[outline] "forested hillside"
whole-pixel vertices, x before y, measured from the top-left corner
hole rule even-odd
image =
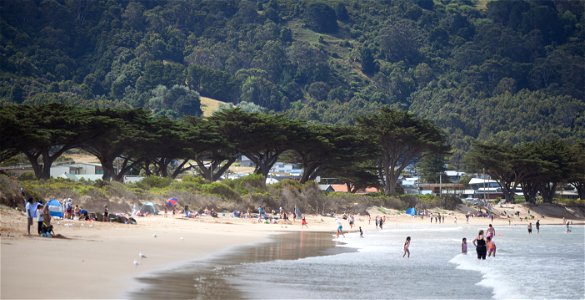
[[[175,117],[201,114],[199,95],[233,103],[249,102],[273,111],[285,111],[292,117],[329,123],[353,123],[357,116],[373,113],[381,106],[388,105],[411,111],[433,121],[447,131],[455,152],[451,161],[456,164],[475,138],[515,143],[542,139],[585,140],[585,2],[566,0],[496,1],[450,0],[335,1],[259,0],[255,1],[207,0],[186,1],[170,0],[119,1],[33,0],[1,0],[0,5],[0,101],[29,104],[55,102],[93,107],[143,107],[157,114]]]

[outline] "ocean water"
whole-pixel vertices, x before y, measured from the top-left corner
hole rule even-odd
[[[405,298],[430,299],[585,299],[585,263],[583,226],[574,226],[571,234],[565,234],[563,226],[542,226],[539,234],[528,235],[526,227],[522,226],[496,228],[497,256],[481,262],[477,259],[472,241],[480,228],[476,226],[452,226],[440,225],[424,227],[403,225],[386,228],[380,231],[373,229],[366,231],[363,239],[355,232],[337,240],[344,243],[337,246],[353,248],[359,251],[328,256],[310,257],[294,260],[280,260],[246,264],[240,267],[229,280],[230,284],[237,287],[248,299],[275,298],[298,298],[401,299]],[[402,258],[405,236],[411,236],[410,258]],[[460,254],[462,237],[468,237],[468,255]]]
[[[572,226],[572,233],[565,233],[562,226],[541,226],[540,233],[528,234],[525,226],[508,226],[496,227],[497,256],[478,261],[472,242],[480,228],[485,230],[487,226],[434,224],[390,225],[381,230],[365,227],[364,238],[360,238],[358,233],[350,233],[338,239],[331,235],[306,232],[277,236],[275,241],[241,249],[213,260],[195,262],[185,268],[141,279],[148,287],[131,294],[130,298],[139,299],[180,298],[209,299],[405,299],[585,299],[585,234],[583,226]],[[405,236],[411,236],[410,258],[402,258]],[[465,236],[468,241],[468,255],[461,254],[461,240]]]

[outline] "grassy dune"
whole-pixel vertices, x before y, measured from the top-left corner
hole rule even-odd
[[[203,116],[206,117],[210,117],[213,113],[219,109],[222,104],[227,105],[232,105],[229,103],[223,102],[218,100],[206,97],[200,96],[201,108],[203,112]]]

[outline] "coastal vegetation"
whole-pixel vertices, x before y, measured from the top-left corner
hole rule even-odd
[[[50,167],[67,150],[82,149],[95,156],[101,163],[103,170],[103,182],[116,181],[123,182],[125,176],[131,174],[148,176],[144,181],[135,185],[139,189],[158,189],[171,187],[175,190],[189,190],[219,195],[224,200],[240,202],[250,192],[232,181],[215,182],[226,175],[231,165],[243,154],[255,163],[255,184],[248,183],[244,186],[265,188],[264,179],[278,158],[302,164],[304,172],[298,181],[300,185],[310,183],[319,176],[337,178],[346,184],[351,192],[370,187],[377,187],[386,195],[395,195],[400,191],[397,182],[406,167],[416,161],[422,160],[421,170],[432,170],[437,164],[441,166],[449,148],[442,132],[432,123],[396,109],[384,108],[370,116],[359,118],[355,126],[339,126],[301,122],[282,115],[244,111],[239,108],[227,108],[217,112],[207,119],[188,117],[175,120],[141,110],[99,109],[77,108],[56,104],[30,106],[26,105],[5,105],[0,108],[0,123],[9,133],[0,142],[0,162],[7,161],[20,154],[25,156],[33,168],[37,179],[48,180]],[[476,143],[466,157],[469,169],[482,169],[499,182],[506,200],[513,202],[515,188],[521,184],[526,202],[535,203],[539,193],[547,204],[552,202],[559,185],[572,184],[583,199],[585,180],[585,143],[568,145],[560,141],[513,144]],[[184,175],[198,174],[202,177],[196,180]],[[179,183],[171,179],[184,177]],[[263,191],[254,197],[262,198]]]
[[[175,120],[141,110],[99,109],[76,108],[59,104],[33,105],[5,105],[0,108],[0,124],[9,131],[7,137],[0,142],[0,163],[19,154],[24,154],[32,166],[37,179],[49,179],[51,165],[66,151],[77,148],[82,149],[95,156],[101,163],[104,181],[123,181],[125,175],[132,173],[174,178],[188,171],[195,172],[212,182],[223,176],[236,159],[243,155],[249,158],[255,165],[254,173],[267,178],[269,170],[286,151],[288,160],[302,164],[305,172],[300,179],[301,185],[320,176],[340,177],[354,190],[371,186],[382,187],[386,194],[396,194],[396,181],[402,170],[421,156],[447,152],[448,147],[441,131],[428,121],[421,120],[408,113],[388,108],[383,109],[371,117],[360,119],[357,126],[337,126],[314,123],[306,123],[291,119],[282,114],[247,112],[239,108],[229,108],[217,112],[207,119],[189,117]]]
[[[235,201],[244,200],[243,191],[218,181],[241,154],[251,159],[256,167],[254,174],[265,177],[277,159],[302,164],[304,171],[298,183],[304,185],[320,176],[340,178],[353,191],[372,186],[379,187],[386,196],[401,193],[396,181],[408,165],[416,162],[424,179],[436,182],[447,162],[454,170],[484,171],[501,184],[506,199],[512,202],[515,185],[522,184],[526,201],[536,203],[538,193],[549,203],[560,185],[575,185],[582,200],[585,192],[584,144],[585,136],[585,12],[580,1],[497,1],[405,0],[383,1],[200,0],[60,1],[9,0],[0,2],[0,163],[8,164],[22,158],[32,165],[36,179],[48,180],[51,165],[69,151],[80,149],[101,161],[105,186],[130,174],[144,174],[148,179],[135,189],[193,188],[202,193],[219,193]],[[172,181],[190,172],[206,180]],[[268,194],[265,190],[253,197],[261,198]]]
[[[454,168],[463,168],[463,158],[475,139],[516,144],[553,138],[568,143],[584,139],[585,25],[584,9],[581,1],[453,1],[447,0],[343,1],[237,0],[153,1],[41,1],[3,1],[0,5],[0,101],[24,104],[58,103],[95,108],[144,108],[158,115],[174,118],[201,115],[200,97],[208,97],[230,103],[252,103],[270,112],[282,112],[295,119],[339,125],[353,125],[358,117],[369,115],[386,105],[404,110],[431,121],[446,132],[454,153],[447,157]]]

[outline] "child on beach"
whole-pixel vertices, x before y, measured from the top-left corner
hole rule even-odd
[[[337,233],[336,238],[339,238],[340,233],[345,239],[345,236],[343,232],[343,227],[340,220],[338,219],[336,219],[337,229]]]
[[[305,218],[305,216],[303,216],[302,219],[301,224],[301,228],[305,227],[308,228],[307,222]]]
[[[409,235],[406,239],[404,246],[404,251],[403,258],[406,254],[408,259],[410,257],[410,253],[409,248],[411,238]]]
[[[359,230],[361,239],[362,238],[365,237],[363,235],[363,231],[360,225]]]
[[[463,237],[461,246],[462,248],[462,254],[467,254],[467,241],[465,237],[464,239]]]
[[[487,242],[488,257],[491,257],[493,253],[494,258],[496,255],[496,246],[491,237],[487,236],[489,237],[486,238]]]

